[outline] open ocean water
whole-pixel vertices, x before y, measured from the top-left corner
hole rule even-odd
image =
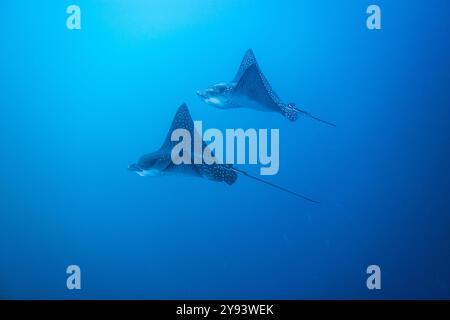
[[[9,299],[381,299],[450,298],[450,87],[449,2],[445,1],[364,1],[174,0],[154,1],[120,0],[1,1],[0,13],[0,298]],[[280,173],[263,178],[321,201],[318,206],[241,176],[233,186],[201,179],[177,176],[144,179],[126,169],[140,156],[160,147],[178,107],[186,101],[194,120],[202,120],[204,128],[280,128]],[[233,78],[246,50],[252,48],[264,73],[281,98],[336,124],[336,129],[303,117],[292,123],[280,115],[246,109],[220,110],[204,104],[195,94],[198,89]],[[366,9],[373,2],[382,8],[382,30],[368,30]],[[73,264],[81,267],[82,290],[66,289],[66,267]],[[67,7],[73,3],[81,7],[81,30],[66,29]],[[367,267],[373,264],[380,265],[382,290],[367,290]],[[245,169],[257,176],[259,167],[249,166]]]

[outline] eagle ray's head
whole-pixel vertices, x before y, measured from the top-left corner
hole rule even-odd
[[[231,106],[229,97],[232,90],[234,86],[224,83],[219,83],[208,88],[204,90],[197,91],[197,95],[207,104],[221,109],[230,108]]]
[[[158,168],[158,164],[160,163],[160,154],[156,152],[151,154],[145,155],[139,159],[139,161],[128,166],[128,170],[132,171],[141,176],[153,176],[151,177],[162,175],[162,172],[160,168]]]

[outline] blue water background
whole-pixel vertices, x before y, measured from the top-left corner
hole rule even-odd
[[[366,27],[368,1],[167,0],[163,1],[17,1],[1,2],[0,8],[0,298],[26,299],[61,298],[216,299],[397,298],[450,298],[450,181],[449,4],[445,1],[373,1],[382,7],[382,31],[369,31]],[[142,178],[126,170],[141,155],[160,147],[177,107],[186,101],[195,120],[202,120],[205,128],[280,128],[280,172],[266,179],[320,200],[320,205],[311,204],[243,177],[233,186],[200,179],[178,177]],[[252,47],[265,74],[283,100],[296,102],[299,106],[338,125],[335,129],[304,118],[293,124],[279,115],[246,110],[221,111],[201,103],[194,92],[217,82],[231,80],[246,49]],[[82,30],[72,32],[66,28],[66,7],[75,2],[82,9]],[[82,267],[82,291],[66,290],[66,267],[72,263]],[[375,263],[382,269],[382,291],[366,290],[366,268]]]

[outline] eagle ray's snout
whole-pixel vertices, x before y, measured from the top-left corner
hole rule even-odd
[[[206,99],[207,97],[206,93],[204,92],[206,91],[199,90],[195,93],[201,98]]]
[[[132,164],[128,166],[128,170],[136,172],[140,172],[143,171],[141,167],[138,165],[136,164]]]

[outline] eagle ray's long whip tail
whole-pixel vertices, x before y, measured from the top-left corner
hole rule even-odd
[[[254,176],[249,174],[246,172],[232,167],[230,169],[247,177],[263,183],[293,195],[313,203],[319,204],[320,202],[317,201],[309,198],[300,194],[285,188],[272,183]]]
[[[294,106],[291,107],[295,110],[295,111],[311,118],[318,121],[331,126],[336,127],[336,124],[323,120],[314,116],[308,112],[300,109]]]

